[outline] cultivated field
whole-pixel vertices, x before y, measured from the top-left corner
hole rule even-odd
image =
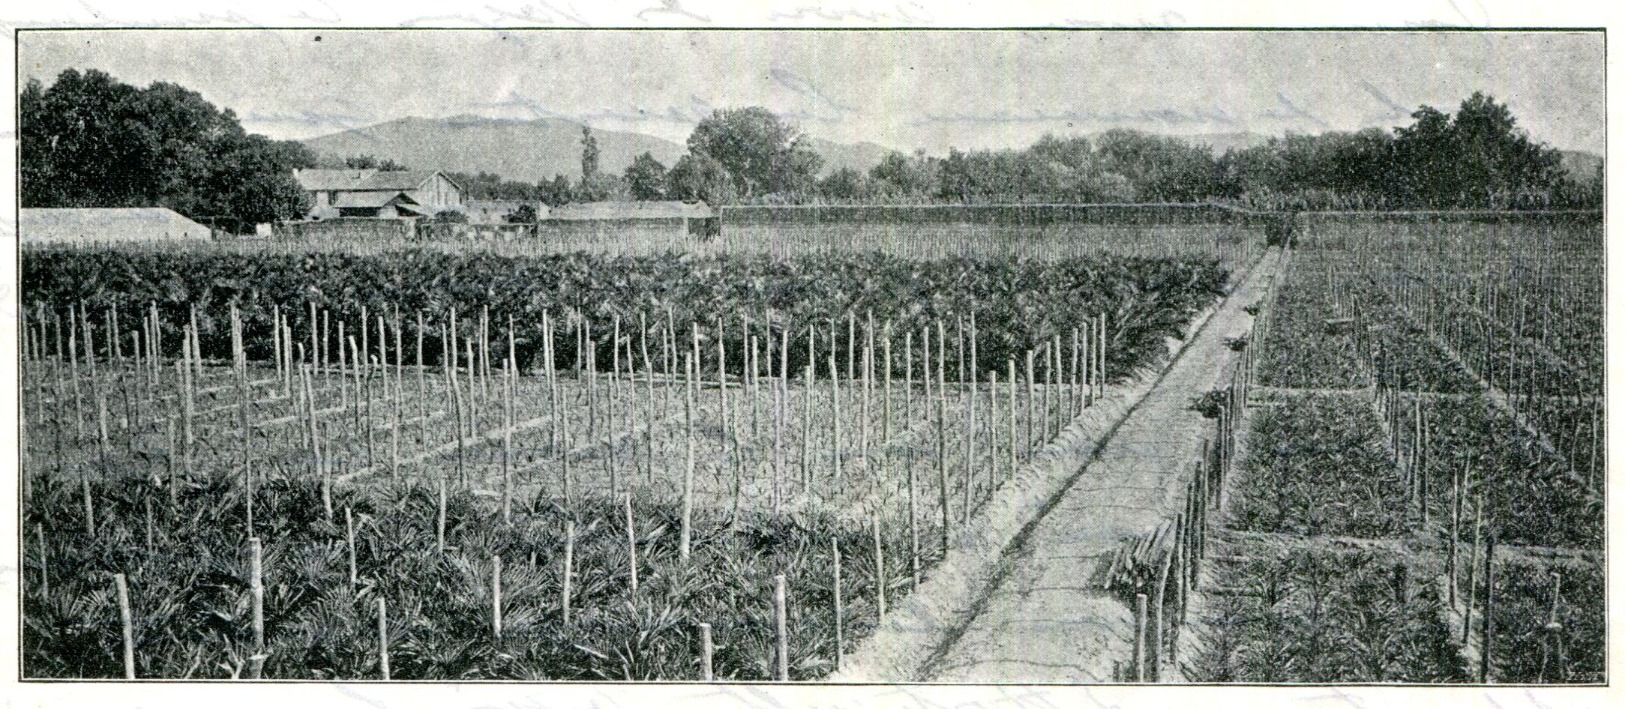
[[[423,253],[291,255],[132,251],[39,250],[24,255],[30,307],[24,352],[27,564],[25,674],[36,677],[507,678],[587,679],[818,678],[929,571],[983,500],[1110,384],[1156,363],[1167,335],[1218,294],[1226,275],[1211,258],[892,259],[880,255],[666,259]]]
[[[25,677],[358,679],[805,680],[832,674],[936,575],[971,577],[944,560],[990,509],[1016,509],[1022,476],[1086,434],[1108,442],[1120,421],[1094,422],[1137,391],[1163,408],[1129,428],[1158,443],[1142,451],[1130,440],[1080,464],[1086,484],[1164,482],[1113,523],[1140,536],[1089,541],[1122,549],[1081,583],[1102,600],[1100,624],[1127,633],[1128,647],[1101,633],[1103,678],[1215,682],[1595,683],[1605,681],[1602,227],[1585,216],[1468,219],[1307,216],[1293,246],[1249,272],[1266,250],[1259,230],[1233,225],[759,225],[674,249],[647,234],[592,244],[318,244],[239,242],[177,248],[29,249],[22,254]],[[1177,339],[1247,273],[1255,274],[1200,357],[1183,361],[1177,397],[1160,377]],[[1046,549],[1010,546],[989,563],[1019,564]],[[1084,419],[1103,430],[1057,434]]]
[[[1225,511],[1203,641],[1189,667],[1191,678],[1209,681],[1599,682],[1604,680],[1601,574],[1604,543],[1601,226],[1594,221],[1531,219],[1504,223],[1332,221],[1310,225],[1296,249],[1263,333],[1247,456]]]

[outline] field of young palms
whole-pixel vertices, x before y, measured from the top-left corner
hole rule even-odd
[[[951,259],[918,263],[869,254],[796,259],[539,257],[422,253],[280,256],[63,250],[25,252],[23,393],[26,677],[499,678],[606,679],[819,678],[942,558],[950,530],[965,523],[989,494],[1110,385],[1163,357],[1163,338],[1221,292],[1227,273],[1205,258]]]
[[[1152,229],[1031,252],[968,250],[950,256],[800,247],[778,254],[592,255],[469,249],[292,250],[230,245],[193,249],[28,249],[23,254],[24,675],[34,677],[349,679],[804,680],[827,676],[944,560],[952,537],[1067,424],[1124,380],[1155,372],[1188,321],[1226,292],[1253,248],[1186,227],[1152,247]],[[1603,682],[1603,420],[1598,322],[1600,228],[1589,222],[1342,221],[1309,222],[1254,313],[1254,331],[1229,337],[1228,348],[1246,353],[1237,388],[1192,402],[1246,441],[1213,449],[1201,522],[1181,529],[1180,562],[1200,600],[1164,640],[1185,680],[1209,682]]]
[[[1257,337],[1260,384],[1249,419],[1248,453],[1225,513],[1213,605],[1208,606],[1209,639],[1191,666],[1192,675],[1217,681],[1604,682],[1604,598],[1598,587],[1604,548],[1600,382],[1601,226],[1588,215],[1495,221],[1331,219],[1306,228],[1276,299],[1265,305],[1268,327]],[[1384,584],[1392,584],[1392,601],[1380,612],[1343,584]],[[1307,648],[1369,649],[1370,657]],[[1386,634],[1376,646],[1367,635],[1378,621]],[[1305,613],[1329,620],[1304,625]]]

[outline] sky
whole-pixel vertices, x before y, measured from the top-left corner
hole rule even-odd
[[[1603,152],[1606,123],[1602,33],[1556,32],[937,31],[243,30],[26,31],[18,35],[19,86],[31,77],[48,84],[65,68],[98,68],[131,85],[176,82],[237,113],[246,129],[280,139],[302,139],[405,117],[569,118],[606,130],[632,130],[682,143],[696,123],[716,108],[761,105],[788,119],[810,136],[839,142],[869,141],[904,151],[1024,147],[1044,134],[1086,134],[1121,127],[1178,135],[1249,132],[1271,135],[1400,126],[1424,103],[1450,112],[1476,90],[1507,104],[1532,138],[1558,148]]]

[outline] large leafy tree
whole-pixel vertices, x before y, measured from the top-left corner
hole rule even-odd
[[[1373,128],[1352,133],[1330,132],[1317,135],[1288,135],[1248,149],[1232,151],[1219,160],[1220,193],[1233,197],[1272,194],[1289,196],[1290,201],[1312,207],[1345,205],[1367,207],[1500,209],[1601,204],[1563,172],[1560,153],[1531,140],[1518,125],[1509,108],[1480,92],[1463,101],[1454,115],[1426,105],[1411,114],[1411,122],[1389,132]]]
[[[874,196],[874,181],[863,173],[851,167],[842,167],[819,181],[818,188],[821,195],[827,200],[838,203],[845,202],[860,202],[867,201]]]
[[[463,187],[465,197],[469,199],[484,200],[536,201],[542,200],[543,191],[541,185],[504,179],[498,174],[481,171],[474,174],[455,172],[447,173],[449,177]]]
[[[870,169],[869,175],[875,183],[875,189],[892,200],[917,201],[928,199],[933,192],[940,160],[927,157],[921,150],[911,158],[898,151],[891,151],[880,162]]]
[[[150,205],[149,190],[156,182],[153,149],[140,127],[144,120],[135,101],[139,90],[94,69],[82,74],[72,69],[63,72],[48,89],[31,79],[20,98],[20,124],[21,202],[23,207],[112,206]]]
[[[731,181],[739,199],[750,200],[773,194],[794,198],[804,197],[813,191],[823,161],[810,147],[798,130],[761,106],[735,109],[718,109],[698,124],[687,141],[690,155],[706,155],[722,166]]]
[[[632,197],[637,200],[660,200],[665,198],[667,190],[667,168],[648,151],[635,158],[625,171],[624,178]]]
[[[557,173],[552,181],[545,181],[537,183],[537,191],[540,201],[551,207],[556,207],[576,201],[576,189],[565,175]]]
[[[117,207],[162,206],[233,232],[247,231],[256,223],[300,216],[306,208],[306,197],[292,177],[292,170],[316,165],[315,155],[297,142],[272,140],[244,132],[233,111],[218,109],[192,90],[162,81],[143,89],[121,83],[99,70],[69,70],[63,72],[48,89],[32,79],[20,97],[21,198],[23,207]]]
[[[735,201],[737,194],[732,180],[727,170],[721,162],[704,153],[691,153],[680,158],[668,174],[668,194],[676,199],[694,201],[703,201],[712,205],[726,204]]]
[[[1101,171],[1122,174],[1133,186],[1139,200],[1157,202],[1186,202],[1197,201],[1215,193],[1220,173],[1211,149],[1204,145],[1194,145],[1183,139],[1149,134],[1128,129],[1114,129],[1101,134],[1096,141],[1095,154]]]
[[[1532,141],[1516,122],[1508,107],[1481,93],[1475,93],[1459,106],[1452,128],[1457,150],[1454,168],[1464,183],[1460,199],[1465,203],[1499,208],[1537,193],[1549,193],[1563,178],[1560,154]]]

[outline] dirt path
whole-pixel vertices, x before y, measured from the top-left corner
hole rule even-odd
[[[1006,571],[975,617],[941,649],[917,679],[940,682],[1096,683],[1112,681],[1113,664],[1132,657],[1133,616],[1129,607],[1091,581],[1100,565],[1109,562],[1124,540],[1149,533],[1182,509],[1181,493],[1199,455],[1203,434],[1212,424],[1190,407],[1194,398],[1218,386],[1227,367],[1238,355],[1225,346],[1224,339],[1249,330],[1252,318],[1243,309],[1262,295],[1275,271],[1278,254],[1271,254],[1233,291],[1174,362],[1160,382],[1147,393],[1055,505],[1004,559]]]

